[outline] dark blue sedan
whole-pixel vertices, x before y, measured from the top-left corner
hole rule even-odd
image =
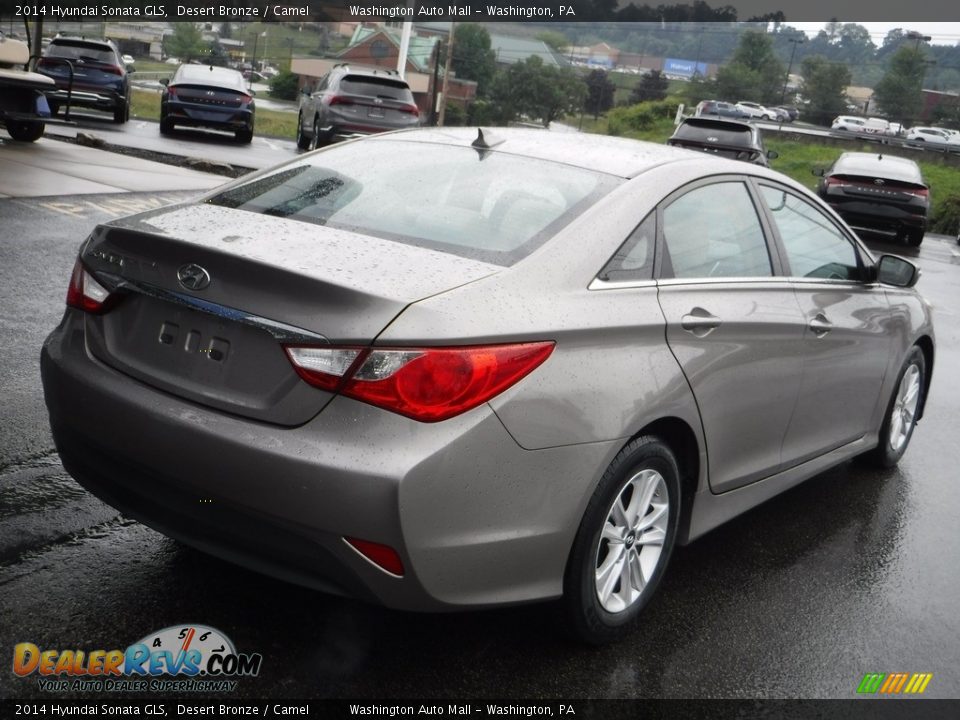
[[[252,90],[248,89],[241,73],[227,68],[192,64],[180,66],[168,82],[161,99],[160,134],[170,134],[177,125],[232,131],[240,143],[250,143],[254,132],[255,110]]]

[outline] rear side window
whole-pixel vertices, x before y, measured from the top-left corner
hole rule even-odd
[[[386,140],[367,140],[334,147],[220,193],[207,201],[213,204],[358,232],[507,266],[531,252],[621,182],[619,178],[566,165],[492,151],[481,153],[468,147]]]
[[[781,238],[790,267],[790,276],[797,277],[846,280],[856,280],[860,278],[860,273],[857,253],[852,244],[823,212],[808,202],[784,190],[764,185],[761,189],[763,197],[772,214]]]
[[[654,255],[656,240],[656,214],[652,213],[642,221],[610,260],[598,276],[603,281],[620,281],[651,280],[653,275]]]
[[[661,271],[661,278],[762,277],[772,275],[772,269],[764,235],[755,207],[744,184],[740,182],[720,182],[693,189],[668,205],[663,212],[664,256]]]

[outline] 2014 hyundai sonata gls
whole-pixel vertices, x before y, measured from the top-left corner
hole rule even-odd
[[[893,255],[875,259],[831,210],[801,186],[768,169],[668,147],[612,138],[519,130],[433,129],[388,134],[333,146],[228,185],[198,200],[98,226],[83,245],[68,288],[66,316],[42,349],[43,382],[54,436],[65,466],[80,483],[131,517],[210,553],[310,586],[413,610],[463,609],[564,597],[570,626],[587,641],[618,638],[650,598],[674,548],[825,468],[865,452],[883,466],[898,462],[922,413],[935,355],[930,311],[913,288],[918,269]]]

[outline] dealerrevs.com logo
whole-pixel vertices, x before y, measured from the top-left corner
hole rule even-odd
[[[40,691],[60,691],[189,692],[193,691],[214,692],[234,691],[240,677],[253,677],[259,674],[262,658],[260,653],[245,654],[237,652],[233,643],[226,635],[212,627],[194,624],[169,627],[146,636],[123,650],[42,649],[33,643],[25,642],[15,645],[13,656],[13,672],[20,677],[37,676]]]

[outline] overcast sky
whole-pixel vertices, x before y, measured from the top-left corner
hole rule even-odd
[[[875,44],[880,46],[889,30],[899,27],[907,31],[914,30],[932,38],[930,43],[953,45],[960,41],[960,23],[954,22],[857,22],[868,29]],[[808,36],[813,37],[825,26],[826,22],[793,22],[787,21],[787,25],[803,30]]]

